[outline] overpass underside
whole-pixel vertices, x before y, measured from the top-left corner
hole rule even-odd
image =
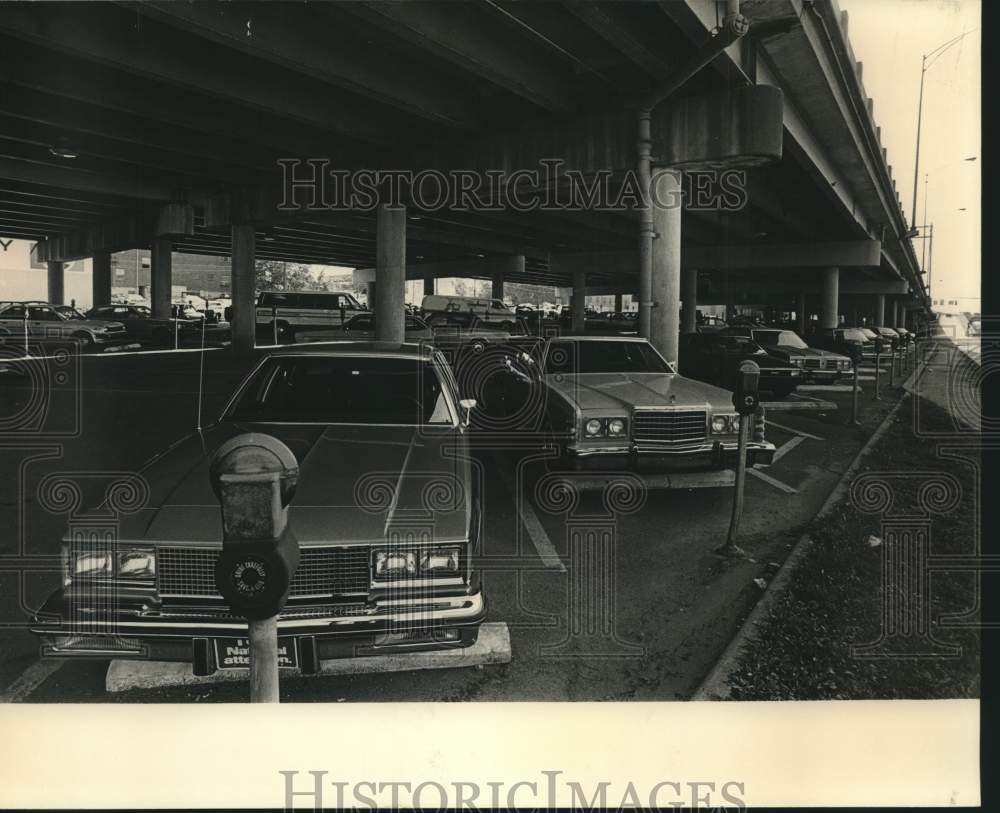
[[[168,313],[173,252],[231,256],[234,346],[241,351],[254,343],[254,262],[268,259],[374,268],[379,331],[388,340],[402,339],[404,280],[458,277],[492,279],[495,294],[509,281],[574,287],[577,320],[582,323],[583,292],[637,294],[643,334],[673,358],[679,330],[690,328],[694,305],[755,303],[814,313],[828,326],[847,316],[843,305],[893,321],[928,304],[873,112],[846,37],[846,20],[830,2],[805,9],[798,0],[767,0],[749,5],[696,0],[610,4],[578,0],[537,4],[479,0],[463,3],[12,4],[0,19],[0,236],[37,240],[36,257],[49,264],[49,299],[62,299],[62,262],[92,256],[95,305],[111,298],[110,252],[150,248],[154,312]]]

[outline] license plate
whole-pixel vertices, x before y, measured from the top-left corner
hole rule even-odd
[[[216,662],[219,669],[234,669],[249,668],[249,641],[244,638],[214,639]],[[280,668],[294,668],[298,667],[297,650],[294,637],[278,638],[278,659]]]

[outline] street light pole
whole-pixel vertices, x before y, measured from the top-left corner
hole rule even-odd
[[[921,73],[918,106],[918,114],[913,189],[913,199],[911,209],[911,222],[916,220],[917,193],[918,185],[922,114],[922,106],[925,74],[940,55],[949,48],[977,29],[974,28],[959,35],[944,43],[922,57]]]

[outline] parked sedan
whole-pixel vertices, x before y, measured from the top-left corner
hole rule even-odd
[[[739,326],[723,329],[722,334],[743,336],[751,339],[762,347],[772,357],[791,366],[796,366],[803,370],[803,381],[828,384],[851,372],[852,362],[849,357],[830,351],[809,347],[804,340],[793,331],[774,328],[748,327]]]
[[[0,308],[0,335],[22,337],[26,329],[30,340],[36,341],[73,339],[81,343],[81,349],[102,348],[124,345],[127,341],[126,328],[120,321],[81,319],[71,319],[61,314],[52,304],[41,302],[12,302]]]
[[[188,344],[201,341],[203,327],[202,319],[170,318],[155,318],[148,307],[139,305],[113,304],[92,308],[87,315],[88,320],[114,319],[124,324],[130,339],[154,345],[173,346],[176,337],[179,344]],[[206,341],[217,341],[229,338],[230,329],[228,323],[208,322],[204,325]]]
[[[733,388],[740,363],[745,360],[753,360],[760,369],[759,389],[769,392],[778,399],[788,396],[804,379],[801,367],[771,356],[766,350],[750,338],[718,332],[683,334],[680,338],[679,356],[680,368],[685,375],[729,389]]]
[[[897,350],[903,346],[903,341],[901,336],[895,329],[884,326],[874,326],[870,329],[883,339],[883,344],[893,351]]]
[[[319,329],[310,331],[306,333],[297,333],[295,337],[296,343],[311,343],[344,339],[359,340],[376,339],[376,323],[375,314],[369,312],[357,315],[349,319],[341,328]],[[434,339],[434,333],[425,321],[415,316],[405,315],[405,342],[414,342]]]
[[[577,336],[552,339],[535,344],[540,373],[547,395],[545,402],[547,429],[561,453],[563,463],[578,469],[627,469],[664,472],[729,468],[736,463],[738,421],[729,391],[682,376],[644,339],[631,337]],[[765,440],[763,412],[754,417],[753,434],[747,448],[748,464],[771,462],[776,447]]]
[[[288,513],[289,529],[301,548],[300,562],[277,626],[285,666],[300,665],[304,646],[321,659],[471,646],[485,615],[484,597],[473,562],[482,529],[479,498],[467,448],[466,426],[474,403],[460,401],[441,354],[414,344],[340,343],[333,345],[286,348],[265,356],[239,387],[218,422],[178,442],[141,469],[146,500],[125,507],[105,504],[83,514],[84,533],[69,527],[63,541],[63,586],[49,597],[30,623],[47,656],[113,657],[191,663],[203,674],[240,665],[246,621],[233,617],[215,585],[214,568],[222,547],[222,518],[208,473],[211,454],[226,440],[248,432],[270,434],[287,445],[298,461],[298,485]],[[103,533],[111,515],[112,533]]]
[[[873,361],[876,355],[875,350],[874,336],[870,332],[860,328],[817,328],[806,335],[811,346],[833,351],[853,358],[854,352],[859,352],[864,360]]]

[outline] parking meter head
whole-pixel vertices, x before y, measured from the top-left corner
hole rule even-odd
[[[760,368],[755,362],[747,360],[741,362],[738,368],[733,396],[733,405],[739,415],[751,415],[756,411],[760,403],[759,392]]]
[[[854,342],[849,345],[848,350],[849,356],[856,367],[861,363],[863,356],[863,348],[860,343]]]
[[[875,342],[875,352],[880,355],[884,352],[885,346],[882,338],[876,338],[874,344]]]
[[[286,445],[272,436],[259,433],[246,433],[227,440],[214,452],[210,462],[210,477],[216,497],[221,501],[223,497],[223,485],[232,483],[277,482],[279,502],[282,509],[288,506],[294,495],[298,479],[298,462]]]

